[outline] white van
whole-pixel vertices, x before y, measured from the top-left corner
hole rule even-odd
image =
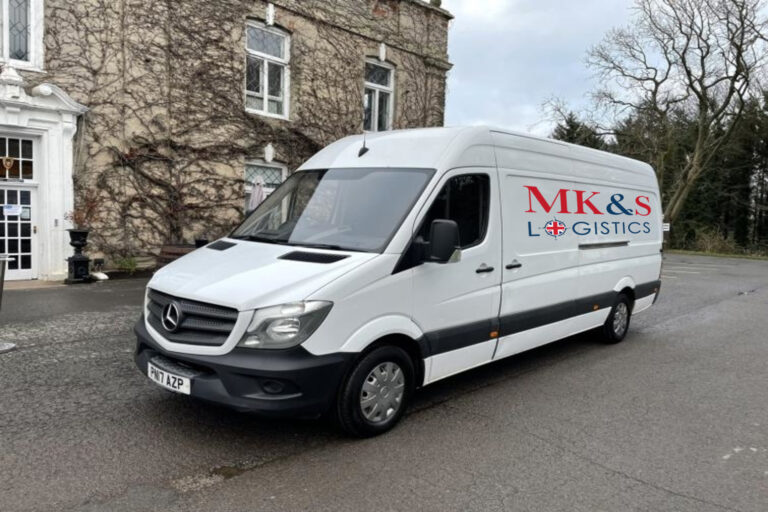
[[[656,176],[648,165],[622,157],[556,141],[481,127],[408,130],[348,137],[323,149],[292,175],[227,237],[203,247],[158,271],[148,285],[143,319],[137,324],[136,364],[152,381],[171,390],[246,411],[307,416],[331,413],[348,432],[362,437],[390,430],[400,419],[415,389],[464,371],[594,328],[611,344],[624,339],[632,315],[652,306],[660,289],[662,218]]]

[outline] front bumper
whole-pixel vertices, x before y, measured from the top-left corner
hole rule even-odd
[[[146,375],[148,362],[191,378],[191,396],[224,405],[237,410],[277,416],[318,416],[328,411],[333,404],[340,385],[355,354],[339,353],[322,356],[312,355],[301,346],[284,350],[260,350],[236,348],[227,354],[218,356],[202,356],[170,352],[160,347],[148,333],[142,316],[134,329],[137,339],[135,361],[140,371]]]

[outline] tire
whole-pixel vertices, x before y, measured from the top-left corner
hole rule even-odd
[[[631,318],[632,304],[631,299],[624,293],[618,295],[616,301],[609,314],[602,329],[602,337],[604,342],[608,344],[615,344],[621,342],[625,338],[629,328]]]
[[[382,346],[365,355],[353,368],[340,390],[337,398],[336,417],[339,426],[349,435],[362,438],[379,435],[393,428],[403,416],[414,389],[414,365],[409,355],[403,350],[394,346]]]

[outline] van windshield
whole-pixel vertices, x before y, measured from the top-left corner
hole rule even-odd
[[[421,194],[434,171],[426,169],[361,168],[302,171],[295,173],[255,209],[233,233],[230,237],[262,242],[308,247],[367,252],[379,252],[383,251]]]

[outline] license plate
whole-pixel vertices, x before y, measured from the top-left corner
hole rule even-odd
[[[148,362],[147,374],[150,380],[151,380],[163,387],[172,391],[184,394],[189,395],[191,391],[191,379],[170,373],[155,366]]]

